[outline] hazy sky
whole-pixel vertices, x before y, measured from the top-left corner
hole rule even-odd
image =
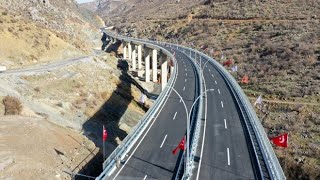
[[[95,0],[75,0],[79,3],[91,2]]]

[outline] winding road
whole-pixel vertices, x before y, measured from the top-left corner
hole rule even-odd
[[[177,94],[173,91],[171,91],[164,104],[156,116],[152,121],[143,134],[144,134],[136,143],[129,153],[125,161],[121,166],[109,179],[170,179],[174,178],[179,164],[179,159],[181,158],[182,152],[173,156],[172,151],[179,143],[185,135],[186,131],[187,116],[182,102]],[[176,50],[176,57],[179,70],[173,87],[182,97],[188,109],[190,109],[197,95],[196,88],[198,82],[197,81],[195,70],[193,64],[187,56]]]
[[[196,164],[192,178],[204,180],[208,179],[255,179],[255,175],[252,163],[250,157],[250,151],[248,147],[239,109],[225,81],[218,71],[206,59],[202,59],[202,65],[207,64],[203,67],[204,89],[213,89],[213,91],[208,91],[204,103],[205,111],[202,126],[202,134],[199,145],[198,156],[199,160]],[[130,151],[121,165],[109,179],[174,179],[182,154],[173,156],[172,151],[178,144],[186,132],[186,115],[185,110],[178,96],[172,90],[169,96],[157,115],[152,121],[143,134]],[[199,94],[196,89],[198,84],[193,64],[189,58],[190,54],[174,49],[167,49],[175,52],[177,61],[178,74],[173,86],[184,99],[189,110],[193,102]],[[193,52],[190,57],[195,60],[195,55]],[[198,56],[196,61],[200,64]]]

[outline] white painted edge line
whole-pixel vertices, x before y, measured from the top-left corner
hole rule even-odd
[[[226,120],[225,118],[224,121],[225,129],[227,129],[227,125]]]
[[[218,88],[218,92],[220,95],[220,90]]]
[[[215,84],[217,84],[217,81],[215,81]]]
[[[166,134],[160,146],[161,149],[167,137],[167,134]]]
[[[181,98],[180,100],[180,104],[182,102]]]
[[[227,148],[227,154],[228,164],[230,167],[230,159],[229,148]]]
[[[175,120],[177,113],[176,111],[173,118],[173,120]]]
[[[114,180],[115,180],[127,163],[131,158],[142,142],[152,127],[153,125],[156,121],[163,108],[164,108],[167,101],[168,101],[168,97],[167,99],[165,99],[163,103],[161,108],[160,109],[157,113],[156,116],[152,117],[154,118],[154,121],[152,122],[147,130],[140,140],[140,141],[136,146],[128,158],[125,162],[124,164],[117,173],[113,179]],[[169,97],[172,92],[171,90],[169,93]],[[174,80],[176,80],[175,78]],[[177,78],[177,75],[176,76]],[[181,103],[181,100],[180,101]]]
[[[207,96],[205,99],[205,111],[204,124],[202,142],[201,148],[200,157],[199,165],[196,177],[196,180],[200,179],[199,178],[201,167],[203,154],[204,148],[205,137],[206,133],[206,129],[207,115]],[[205,92],[207,89],[206,82],[203,76],[202,76],[204,80],[204,87],[205,89],[204,88]]]
[[[146,180],[147,176],[146,174],[145,177],[144,176],[143,180]]]
[[[224,107],[223,102],[222,100],[221,103],[222,109]]]

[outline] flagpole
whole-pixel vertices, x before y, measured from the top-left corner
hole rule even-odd
[[[106,158],[105,151],[105,143],[104,139],[102,139],[103,143],[103,161],[105,161],[105,156]],[[104,130],[105,128],[103,124],[103,126],[103,132],[104,134]]]

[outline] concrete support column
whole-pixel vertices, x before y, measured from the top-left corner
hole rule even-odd
[[[131,43],[128,43],[128,60],[131,60],[132,56],[132,48]]]
[[[123,43],[123,59],[127,59],[127,47],[125,43]]]
[[[138,70],[141,70],[142,68],[142,46],[140,45],[136,46],[139,48],[137,48],[138,52],[137,51],[138,54]]]
[[[145,82],[150,82],[150,51],[147,49],[144,50],[145,56]]]
[[[170,76],[174,70],[174,66],[170,66]]]
[[[132,70],[135,71],[136,71],[136,49],[135,44],[132,51]]]
[[[157,82],[157,50],[152,50],[152,80],[153,82]]]
[[[168,69],[168,64],[167,57],[165,56],[162,57],[161,72],[161,84],[162,90],[164,89],[167,83],[168,70],[167,67]]]

